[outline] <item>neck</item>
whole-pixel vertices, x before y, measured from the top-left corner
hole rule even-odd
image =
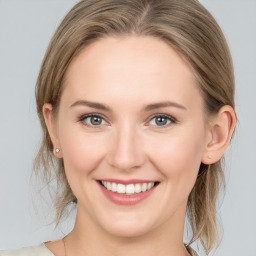
[[[172,219],[164,222],[163,225],[153,229],[146,233],[131,237],[121,237],[107,232],[95,224],[85,212],[78,206],[77,216],[75,226],[73,230],[66,238],[66,256],[94,255],[115,256],[115,255],[122,256],[139,256],[143,255],[152,256],[158,255],[165,256],[185,256],[189,255],[183,244],[183,236],[186,207],[186,205],[174,214]]]

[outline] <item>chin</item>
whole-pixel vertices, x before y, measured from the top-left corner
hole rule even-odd
[[[126,216],[125,218],[118,218],[114,217],[112,221],[110,217],[106,223],[106,221],[102,221],[101,226],[106,232],[114,236],[124,238],[129,238],[141,236],[146,234],[150,232],[154,227],[154,225],[155,221],[147,219],[144,218],[138,218],[130,216]]]
[[[127,225],[119,226],[113,225],[107,230],[105,230],[109,233],[114,236],[122,238],[133,238],[141,236],[146,234],[151,231],[150,230],[150,229],[146,227],[142,227],[137,225],[133,226],[130,225],[126,226]]]

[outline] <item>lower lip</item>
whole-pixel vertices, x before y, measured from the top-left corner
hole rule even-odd
[[[111,201],[116,204],[121,205],[134,205],[139,203],[150,196],[154,190],[156,186],[155,186],[149,190],[140,193],[129,195],[124,194],[120,194],[107,190],[103,185],[99,184],[100,187],[106,197]]]

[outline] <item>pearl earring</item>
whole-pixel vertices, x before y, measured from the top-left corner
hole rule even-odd
[[[59,153],[60,151],[59,147],[58,149],[57,147],[55,150],[56,153]]]

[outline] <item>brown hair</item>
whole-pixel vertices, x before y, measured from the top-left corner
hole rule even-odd
[[[62,160],[56,160],[53,153],[53,147],[43,118],[42,109],[45,103],[51,103],[55,112],[57,112],[63,88],[65,73],[71,62],[78,53],[89,44],[107,36],[124,36],[135,35],[156,37],[166,42],[178,52],[192,67],[199,88],[204,99],[206,116],[215,115],[222,106],[227,105],[234,107],[234,75],[231,56],[223,33],[213,17],[197,0],[82,0],[75,5],[66,16],[59,26],[50,43],[43,61],[38,78],[36,90],[37,111],[40,119],[44,135],[41,147],[35,160],[35,169],[38,175],[40,170],[47,184],[55,177],[58,185],[55,197],[55,203],[58,224],[67,205],[77,201],[71,190],[66,179]],[[220,161],[208,166],[202,163],[196,183],[189,196],[187,212],[193,234],[191,241],[200,240],[207,253],[211,251],[216,243],[218,236],[216,216],[216,201],[222,184],[225,185],[223,169]]]

